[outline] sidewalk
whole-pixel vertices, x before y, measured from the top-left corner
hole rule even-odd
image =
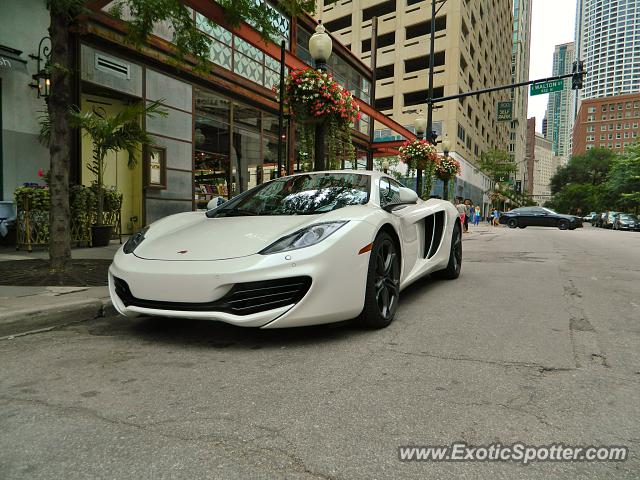
[[[30,286],[0,285],[0,340],[40,330],[53,328],[63,325],[84,321],[114,313],[109,297],[106,274],[103,286]],[[25,261],[25,268],[34,260],[48,260],[48,251],[44,249],[31,252],[18,251],[10,247],[1,247],[0,252],[0,277],[3,273],[3,266],[13,265],[18,261]],[[72,250],[72,259],[77,260],[110,260],[120,246],[119,241],[112,241],[109,246],[98,248],[78,248]]]

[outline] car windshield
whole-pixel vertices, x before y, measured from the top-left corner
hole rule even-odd
[[[369,201],[370,179],[368,175],[349,173],[311,173],[300,175],[280,178],[260,185],[238,196],[214,210],[207,212],[209,218],[229,216],[293,215],[303,215],[324,213],[351,205],[363,205]]]
[[[631,214],[621,214],[619,216],[621,220],[631,220],[636,221],[637,219],[637,217],[635,215]]]

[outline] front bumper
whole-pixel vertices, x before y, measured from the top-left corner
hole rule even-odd
[[[362,228],[343,232],[338,232],[315,246],[271,255],[253,255],[233,259],[209,261],[175,261],[147,260],[118,251],[109,270],[109,289],[114,307],[123,315],[133,317],[141,315],[214,320],[247,327],[280,328],[335,322],[356,317],[363,309],[369,253],[358,254],[359,250],[374,236],[373,230],[365,235],[368,240],[363,243]],[[228,301],[237,291],[238,286],[259,282],[264,283],[306,277],[310,282],[290,304],[275,303],[276,307],[250,308],[244,311],[231,308]],[[118,281],[126,283],[131,296],[123,295],[121,286],[116,289]],[[256,302],[252,299],[240,304],[250,307]]]

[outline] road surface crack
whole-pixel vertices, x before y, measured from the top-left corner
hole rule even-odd
[[[450,361],[456,361],[477,363],[512,368],[525,368],[534,369],[541,373],[554,373],[571,371],[575,370],[574,368],[560,367],[552,367],[530,362],[507,361],[483,359],[461,356],[453,356],[433,354],[428,352],[410,352],[387,348],[387,350],[396,353],[406,355],[412,355]]]
[[[227,416],[212,416],[164,420],[143,424],[104,416],[87,407],[62,405],[40,399],[24,398],[0,395],[0,401],[40,406],[53,410],[60,414],[69,416],[78,415],[87,417],[116,426],[132,428],[140,432],[156,435],[164,438],[189,442],[205,441],[222,449],[232,460],[237,461],[239,449],[248,464],[256,468],[267,468],[280,472],[288,470],[307,475],[320,480],[338,480],[338,477],[312,470],[301,458],[283,448],[272,446],[266,446],[261,442],[256,441],[267,436],[276,437],[286,443],[288,447],[293,448],[291,442],[283,435],[282,431],[274,428],[252,424],[250,427],[267,433],[261,435],[257,435],[249,440],[231,437],[215,433],[184,435],[174,431],[168,432],[158,431],[156,427],[178,422],[194,420],[200,422],[207,420],[219,421],[223,419],[241,424],[240,420]],[[269,452],[278,456],[283,456],[289,460],[289,466],[281,467],[270,462],[267,466],[258,461],[264,458],[264,452]],[[252,443],[253,447],[247,448],[247,443]]]

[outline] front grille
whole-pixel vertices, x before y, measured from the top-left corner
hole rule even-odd
[[[200,303],[184,302],[171,302],[156,300],[139,299],[133,296],[127,283],[122,279],[114,277],[114,286],[117,295],[126,306],[133,306],[145,308],[180,311],[211,312],[222,312],[237,315],[248,315],[282,307],[296,303],[302,299],[311,286],[311,278],[305,276],[273,280],[241,283],[235,284],[231,290],[221,299],[211,302]]]

